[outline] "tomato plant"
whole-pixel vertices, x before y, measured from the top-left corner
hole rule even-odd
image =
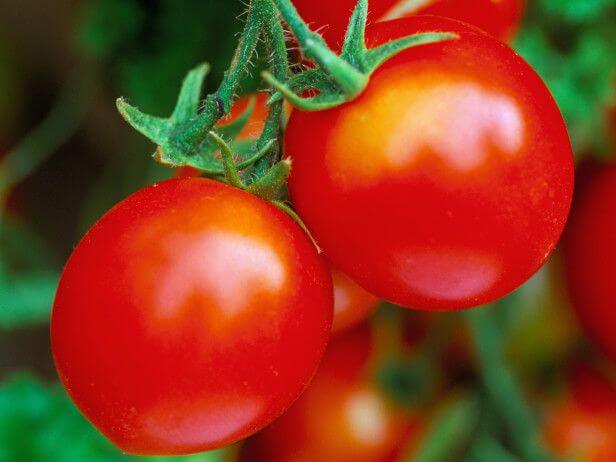
[[[574,457],[578,460],[586,462],[608,462],[616,460],[616,441],[614,437],[616,433],[616,387],[604,376],[597,371],[585,366],[581,367],[577,366],[572,374],[570,388],[565,396],[550,410],[544,432],[548,444],[560,457]]]
[[[580,186],[577,191],[571,218],[568,225],[563,244],[563,251],[566,279],[571,301],[579,318],[591,337],[596,340],[606,353],[616,360],[616,294],[614,287],[616,280],[616,165],[598,165],[584,164],[580,170]]]
[[[373,0],[369,2],[370,8],[370,20],[373,22],[385,19],[395,19],[403,16],[420,15],[437,15],[465,22],[480,28],[502,40],[508,40],[513,38],[522,18],[525,0],[427,0],[412,2],[401,0]],[[349,19],[357,2],[353,0],[338,0],[334,2],[325,3],[320,0],[294,0],[294,4],[300,14],[313,29],[319,31],[332,46],[339,47],[342,43]]]
[[[370,381],[370,365],[373,353],[370,330],[363,326],[334,340],[328,349],[321,365],[309,388],[295,404],[277,421],[250,440],[243,450],[242,460],[246,462],[311,462],[318,461],[355,462],[393,462],[418,429],[420,420],[393,408],[384,395]]]
[[[334,316],[332,328],[332,333],[337,333],[350,328],[358,324],[369,316],[378,306],[379,300],[359,286],[347,276],[333,267],[332,273],[334,292]]]
[[[428,44],[402,51],[375,71],[366,90],[355,101],[320,112],[293,111],[285,135],[285,150],[295,165],[289,181],[289,192],[296,208],[333,264],[378,297],[404,306],[421,309],[461,309],[490,302],[511,292],[538,270],[555,247],[567,218],[573,189],[573,159],[567,131],[559,111],[542,80],[517,54],[494,38],[459,23],[442,18],[424,16],[379,23],[368,29],[368,44],[371,48],[405,35],[428,31],[445,31],[458,33],[459,39]]]
[[[333,307],[330,271],[302,230],[285,214],[272,205],[241,190],[206,179],[169,180],[137,192],[111,210],[87,234],[74,251],[61,278],[54,305],[51,328],[52,346],[58,372],[72,399],[94,425],[124,451],[139,454],[184,454],[220,447],[248,436],[273,421],[294,401],[308,383],[320,359],[329,336]]]

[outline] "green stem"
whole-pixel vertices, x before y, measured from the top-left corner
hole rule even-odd
[[[472,435],[477,422],[478,416],[477,401],[471,397],[452,404],[437,414],[431,423],[428,434],[414,455],[406,460],[410,462],[448,462],[454,460],[468,442]]]
[[[467,313],[467,317],[473,336],[479,363],[481,376],[490,399],[494,404],[500,416],[503,420],[514,443],[525,459],[530,462],[541,462],[553,460],[539,442],[537,427],[534,417],[525,402],[519,386],[512,373],[506,366],[502,357],[500,335],[494,319],[493,308],[488,307],[483,309],[476,309]]]
[[[210,131],[210,135],[218,145],[221,153],[222,163],[225,173],[226,178],[228,183],[240,189],[244,189],[245,185],[238,173],[233,157],[233,154],[231,149],[227,143],[213,131]]]
[[[273,0],[280,13],[295,35],[300,44],[305,44],[308,40],[313,40],[321,44],[326,46],[324,39],[318,34],[310,29],[301,17],[293,4],[290,0]]]
[[[479,462],[521,462],[520,459],[509,452],[491,437],[484,436],[478,439],[471,452],[472,460]]]
[[[270,56],[270,72],[279,79],[283,80],[287,80],[289,66],[284,31],[275,5],[272,0],[266,0],[263,4],[263,33],[265,37],[266,49]],[[281,131],[283,111],[283,101],[281,101],[271,104],[265,123],[264,127],[256,147],[261,148],[269,142],[275,139],[276,145],[273,150],[274,156],[265,157],[255,164],[254,172],[254,176],[258,178],[262,177],[270,166],[276,163],[280,158],[281,152],[278,141]]]
[[[247,63],[253,58],[261,31],[261,23],[262,11],[268,0],[253,0],[250,5],[245,25],[229,68],[225,73],[222,81],[217,91],[206,98],[203,110],[195,121],[187,125],[178,136],[169,141],[175,148],[184,153],[193,151],[195,147],[206,141],[209,132],[220,119],[229,113],[242,78],[247,69]],[[195,150],[200,153],[200,147]]]

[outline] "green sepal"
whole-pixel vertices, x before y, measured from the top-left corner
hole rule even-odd
[[[333,91],[323,91],[322,87],[316,83],[310,86],[306,85],[302,90],[314,90],[318,93],[316,96],[308,97],[299,96],[291,87],[286,84],[281,82],[268,72],[264,72],[262,75],[265,80],[276,89],[281,96],[276,99],[284,98],[288,100],[293,106],[299,109],[307,111],[320,111],[338,106],[348,100],[347,96],[341,92]],[[322,82],[326,81],[323,78]]]
[[[290,217],[308,236],[311,240],[316,249],[319,254],[322,253],[322,250],[303,221],[295,211],[287,204],[283,201],[278,200],[274,200],[270,202]]]
[[[355,57],[364,55],[366,48],[365,34],[368,11],[368,4],[367,0],[359,0],[353,12],[346,32],[342,52],[340,57],[350,62],[352,62]]]
[[[233,153],[229,145],[225,142],[223,138],[219,136],[213,131],[211,131],[210,135],[219,146],[221,155],[221,163],[223,167],[227,181],[230,184],[241,189],[245,189],[245,185],[241,178],[233,157]]]
[[[459,38],[457,34],[434,32],[420,33],[398,39],[372,49],[367,48],[365,35],[368,12],[368,0],[359,0],[354,10],[348,26],[341,54],[337,55],[329,49],[322,38],[306,28],[306,26],[289,0],[275,0],[281,13],[298,39],[306,57],[315,61],[320,67],[307,70],[282,82],[266,72],[262,73],[263,78],[276,89],[277,93],[270,98],[270,103],[285,97],[293,106],[306,111],[318,111],[332,108],[354,99],[361,94],[368,84],[372,73],[387,60],[405,50],[416,46]],[[317,95],[306,97],[300,96],[307,90],[313,90]]]
[[[272,78],[271,74],[264,72],[264,78],[273,85],[272,81],[277,85],[289,90],[298,95],[302,95],[305,91],[318,89],[319,92],[335,92],[337,88],[335,82],[328,76],[318,69],[309,69],[291,77],[283,84]],[[269,105],[284,99],[283,94],[279,91],[275,91],[266,103]]]
[[[284,195],[287,180],[291,170],[291,159],[283,159],[274,165],[261,177],[247,187],[246,190],[251,193],[266,200],[271,201],[281,199]]]
[[[428,32],[426,33],[419,33],[396,40],[366,51],[365,55],[362,58],[362,66],[364,71],[371,73],[385,62],[401,52],[407,49],[422,45],[425,45],[459,38],[458,34],[443,32]]]
[[[210,67],[204,63],[189,72],[183,82],[176,105],[172,114],[169,118],[162,118],[149,115],[144,113],[121,98],[117,100],[117,108],[127,122],[146,137],[158,145],[154,157],[158,162],[173,167],[189,166],[200,170],[209,175],[221,175],[225,173],[224,169],[219,160],[219,154],[220,146],[211,136],[207,136],[199,145],[194,147],[193,151],[183,155],[179,150],[165,149],[171,139],[194,121],[199,112],[201,94],[204,81]],[[237,120],[216,129],[216,134],[223,139],[232,140],[242,131],[254,111],[255,103],[254,98],[245,111]],[[236,158],[237,168],[242,169],[252,164],[263,156],[262,150],[256,151],[253,144],[252,149],[245,149],[238,150]]]
[[[176,105],[172,114],[169,118],[162,118],[149,115],[142,112],[135,107],[127,103],[122,97],[115,102],[120,113],[127,122],[134,128],[153,142],[159,145],[165,144],[170,137],[172,132],[188,122],[197,115],[198,111],[203,82],[209,71],[209,65],[204,63],[190,71],[184,80]],[[170,164],[177,165],[171,161]]]

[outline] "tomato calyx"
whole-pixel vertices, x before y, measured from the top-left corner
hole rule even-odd
[[[320,254],[321,250],[305,224],[293,209],[285,203],[286,193],[286,183],[291,171],[291,159],[287,158],[281,160],[266,171],[264,175],[250,183],[246,183],[242,178],[239,171],[238,164],[235,163],[232,149],[226,141],[215,132],[211,130],[210,135],[219,146],[221,155],[221,162],[223,166],[227,183],[233,186],[246,191],[265,200],[270,202],[289,216],[296,222],[309,237]]]
[[[371,74],[385,62],[404,50],[421,45],[454,39],[458,36],[453,33],[435,32],[419,33],[401,38],[371,49],[366,46],[365,32],[368,15],[368,0],[359,0],[351,17],[346,33],[342,50],[339,55],[330,49],[321,35],[310,30],[295,8],[289,0],[275,0],[276,6],[296,37],[306,58],[316,63],[318,67],[295,74],[284,83],[267,71],[262,72],[263,78],[277,91],[269,100],[270,104],[284,98],[296,107],[305,111],[316,111],[328,109],[341,105],[358,97],[368,85]],[[311,96],[300,96],[307,92]]]
[[[160,163],[173,167],[192,167],[202,171],[209,176],[221,175],[225,173],[224,165],[220,161],[219,142],[211,136],[207,137],[200,145],[188,155],[172,150],[167,150],[163,147],[175,133],[186,128],[198,113],[203,82],[209,70],[209,65],[203,63],[189,72],[184,81],[174,110],[169,118],[161,118],[142,113],[140,110],[126,102],[123,98],[119,98],[116,103],[119,111],[126,121],[139,132],[158,145],[154,158]],[[240,142],[234,144],[237,168],[241,170],[252,165],[264,156],[273,148],[274,142],[270,140],[260,150],[254,143]],[[214,132],[220,138],[233,141],[246,125],[254,109],[255,103],[253,99],[243,113],[235,121],[216,128]]]
[[[183,129],[197,115],[202,84],[209,68],[205,63],[190,71],[185,79],[173,113],[169,118],[160,118],[145,114],[122,99],[118,99],[117,105],[120,112],[130,125],[158,145],[154,158],[161,163],[173,167],[194,167],[207,176],[217,179],[223,179],[229,184],[252,193],[257,196],[269,201],[281,200],[285,194],[284,189],[291,165],[290,160],[281,160],[258,176],[250,175],[250,167],[267,155],[275,147],[275,140],[270,140],[261,148],[256,141],[235,141],[237,137],[245,127],[255,107],[254,97],[241,115],[234,121],[211,130],[198,153],[188,156],[172,151],[166,151],[162,147],[175,131]],[[253,181],[248,183],[243,177]]]

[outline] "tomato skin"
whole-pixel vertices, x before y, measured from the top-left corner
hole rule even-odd
[[[379,303],[379,299],[363,289],[343,273],[332,267],[332,275],[334,291],[334,318],[332,328],[332,334],[336,334],[347,330],[357,325],[366,319],[377,307]]]
[[[442,18],[424,16],[374,24],[367,31],[370,47],[422,30],[458,32],[460,39],[412,48],[394,57],[373,74],[368,88],[356,100],[328,111],[316,112],[293,111],[285,135],[285,151],[295,164],[289,182],[289,191],[297,210],[332,263],[373,294],[388,301],[416,309],[461,309],[487,303],[510,293],[537,271],[554,249],[567,218],[573,190],[573,157],[565,125],[553,98],[537,74],[507,46],[488,35],[463,24]]]
[[[580,169],[580,186],[577,191],[572,212],[563,241],[563,257],[567,286],[572,305],[589,336],[599,344],[606,354],[616,362],[616,293],[614,289],[616,281],[616,164],[602,166],[589,164],[583,164]]]
[[[611,462],[616,460],[616,387],[597,371],[586,366],[581,370],[574,371],[573,375],[570,380],[570,391],[550,408],[544,431],[545,438],[549,447],[560,457],[574,457],[578,460],[585,462]]]
[[[373,350],[371,334],[365,325],[357,329],[349,331],[332,341],[317,374],[309,387],[300,398],[280,419],[248,441],[242,451],[241,462],[312,462],[319,461],[352,462],[395,462],[408,441],[418,432],[419,420],[393,408],[382,394],[370,381],[370,372]]]
[[[520,24],[525,7],[525,0],[427,0],[418,3],[417,7],[412,11],[408,12],[405,16],[418,15],[436,15],[461,21],[476,26],[502,40],[508,40],[513,38]],[[324,2],[320,0],[292,0],[303,19],[308,23],[312,30],[320,31],[328,44],[336,49],[341,47],[351,14],[356,5],[356,0],[338,0],[331,2]],[[392,15],[403,0],[369,0],[369,21],[373,22],[385,19],[395,19]]]
[[[333,293],[329,269],[305,234],[289,217],[270,204],[240,190],[210,180],[193,178],[167,181],[139,191],[116,206],[93,227],[75,249],[63,273],[54,304],[51,325],[52,347],[58,373],[74,402],[95,426],[125,452],[140,454],[187,454],[225,446],[255,433],[283,413],[307,385],[320,360],[328,340],[333,310]]]
[[[242,116],[248,108],[252,101],[254,101],[254,106],[246,124],[237,136],[236,140],[254,140],[258,138],[263,130],[269,109],[266,103],[269,96],[265,93],[254,93],[239,98],[233,105],[229,114],[220,121],[216,126],[223,127],[234,122]]]
[[[515,35],[522,19],[525,6],[525,0],[435,0],[426,2],[425,6],[419,8],[412,14],[423,15],[437,15],[461,21],[475,26],[504,41],[511,40]]]

